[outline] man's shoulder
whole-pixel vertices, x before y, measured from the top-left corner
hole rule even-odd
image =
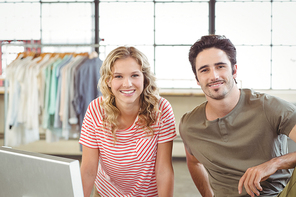
[[[243,88],[245,89],[240,89],[243,94],[250,97],[258,97],[256,98],[260,97],[265,96],[268,94],[261,92],[257,91],[253,89]]]
[[[243,94],[243,98],[247,103],[254,102],[262,102],[267,99],[275,99],[273,98],[278,99],[275,97],[270,95],[263,92],[256,91],[252,89],[241,89],[241,93]]]
[[[185,144],[191,139],[191,134],[194,133],[195,133],[196,129],[203,125],[206,119],[205,112],[205,106],[207,102],[208,101],[205,102],[200,104],[190,111],[186,112],[182,117],[179,124],[179,132],[182,139]]]
[[[271,95],[267,93],[256,91],[252,89],[241,89],[241,90],[244,94],[246,99],[251,100],[249,101],[261,100],[259,101],[264,102],[264,105],[271,105],[271,107],[272,107],[277,104],[282,105],[282,104],[287,105],[292,105],[292,104],[285,100],[279,97],[272,95]]]
[[[203,118],[204,116],[205,110],[204,112],[205,108],[206,102],[204,102],[197,106],[193,109],[192,110],[187,112],[182,116],[181,121],[183,123],[193,121],[191,120],[195,121],[200,118]]]

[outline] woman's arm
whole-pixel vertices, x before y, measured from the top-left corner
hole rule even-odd
[[[94,149],[83,146],[82,151],[82,157],[81,170],[82,186],[83,184],[84,197],[89,197],[92,191],[97,172],[98,167],[99,155],[99,149]]]
[[[174,186],[174,173],[172,163],[172,151],[173,141],[168,141],[170,142],[160,143],[158,145],[155,170],[158,193],[159,197],[171,197],[173,196]]]

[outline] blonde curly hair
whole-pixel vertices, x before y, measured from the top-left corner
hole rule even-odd
[[[160,114],[158,107],[158,89],[156,85],[156,80],[150,69],[150,66],[147,57],[140,51],[134,47],[121,46],[111,51],[106,58],[101,66],[100,71],[101,76],[99,81],[98,86],[103,95],[101,105],[105,112],[103,116],[104,126],[110,125],[112,134],[116,142],[116,131],[118,128],[118,119],[120,112],[116,105],[115,101],[115,97],[107,83],[112,80],[112,69],[115,62],[119,59],[124,59],[130,57],[136,60],[136,62],[140,65],[144,78],[144,86],[143,91],[140,96],[140,109],[138,119],[138,125],[142,128],[146,130],[147,134],[153,136],[154,134],[153,130],[149,127],[153,124],[158,121]]]

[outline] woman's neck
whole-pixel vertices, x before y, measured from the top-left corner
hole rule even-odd
[[[125,129],[129,128],[134,122],[139,114],[140,106],[121,106],[119,107],[117,106],[120,111],[120,114],[118,118],[118,129],[122,130]]]

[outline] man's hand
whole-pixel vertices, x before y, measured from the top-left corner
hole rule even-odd
[[[252,197],[256,196],[255,195],[259,196],[260,194],[259,190],[260,191],[262,191],[262,186],[261,188],[260,182],[264,181],[269,178],[270,175],[274,174],[277,170],[276,166],[273,161],[273,158],[272,160],[251,168],[248,168],[244,175],[241,178],[238,185],[238,191],[240,195],[242,193],[243,185],[245,188],[247,193]]]

